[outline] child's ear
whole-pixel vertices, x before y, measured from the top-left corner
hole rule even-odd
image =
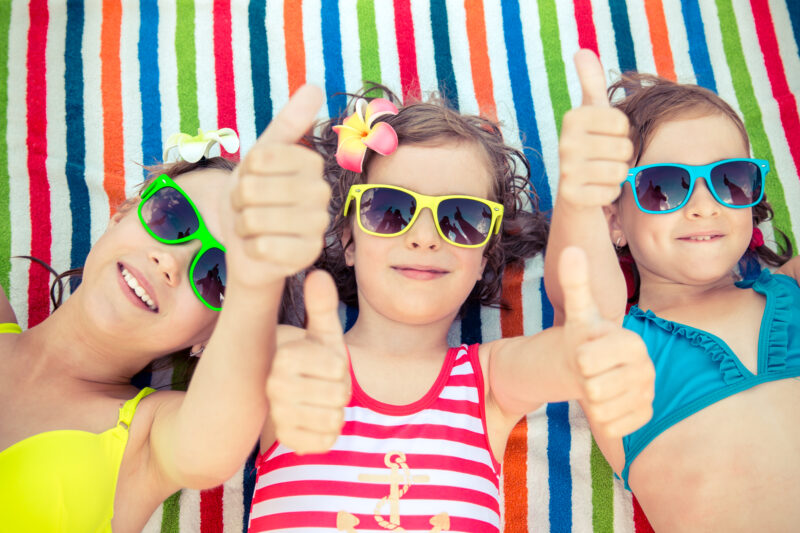
[[[354,267],[354,262],[355,244],[352,238],[352,230],[350,226],[346,226],[342,231],[341,238],[341,244],[343,248],[345,261],[347,266]]]
[[[486,267],[488,260],[488,258],[485,254],[482,258],[480,271],[478,272],[477,281],[481,280],[485,271],[485,267]]]
[[[111,217],[108,224],[109,227],[113,226],[117,224],[121,221],[125,214],[125,212],[117,210]]]
[[[627,241],[620,222],[619,211],[619,204],[617,202],[602,207],[608,225],[610,238],[617,248],[627,245]]]

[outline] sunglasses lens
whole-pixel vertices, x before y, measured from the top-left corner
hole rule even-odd
[[[748,161],[731,161],[716,166],[712,169],[710,178],[714,188],[722,203],[731,206],[745,206],[752,205],[761,195],[762,180],[760,168],[755,163]]]
[[[211,248],[205,252],[196,261],[193,272],[193,282],[195,287],[207,304],[217,308],[221,308],[224,297],[226,282],[226,277],[225,254],[221,249],[215,248]]]
[[[385,235],[391,235],[399,233],[406,227],[416,211],[416,201],[414,197],[402,191],[389,188],[375,187],[364,192],[360,201],[360,220],[366,230]]]
[[[141,213],[143,219],[148,228],[156,235],[165,240],[179,240],[195,233],[199,227],[199,220],[192,206],[179,191],[171,187],[165,187],[160,189],[142,204]]]
[[[487,238],[491,230],[492,212],[488,205],[473,199],[455,198],[441,201],[438,207],[438,225],[446,239],[456,244],[473,245],[482,244]]]
[[[673,209],[683,203],[687,196],[691,182],[689,173],[685,169],[665,165],[643,169],[635,177],[635,189],[638,201],[641,207],[650,211],[663,211]]]

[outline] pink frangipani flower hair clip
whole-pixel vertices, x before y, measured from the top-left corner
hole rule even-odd
[[[339,137],[336,156],[337,162],[342,168],[356,172],[361,173],[363,169],[363,162],[367,147],[382,155],[388,155],[394,152],[398,145],[397,135],[392,126],[384,122],[380,122],[373,124],[376,119],[387,114],[396,115],[398,111],[394,104],[383,98],[375,98],[368,103],[363,99],[357,99],[355,113],[346,118],[341,125],[333,126]]]

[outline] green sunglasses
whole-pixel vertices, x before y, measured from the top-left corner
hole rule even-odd
[[[158,178],[154,179],[142,193],[138,211],[139,219],[149,234],[158,241],[167,244],[181,244],[194,240],[201,241],[201,247],[193,259],[189,268],[189,278],[192,289],[203,304],[215,311],[221,310],[224,297],[226,281],[225,248],[209,231],[193,201],[168,175],[162,173]]]

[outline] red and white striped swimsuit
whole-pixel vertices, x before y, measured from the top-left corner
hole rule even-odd
[[[492,454],[486,431],[483,378],[478,355],[478,344],[450,349],[436,382],[423,398],[406,406],[389,405],[370,398],[359,386],[351,369],[353,396],[346,410],[343,431],[331,451],[321,454],[299,456],[277,443],[257,459],[258,476],[250,515],[249,531],[357,532],[422,531],[498,532],[500,521],[499,498],[499,464]]]

